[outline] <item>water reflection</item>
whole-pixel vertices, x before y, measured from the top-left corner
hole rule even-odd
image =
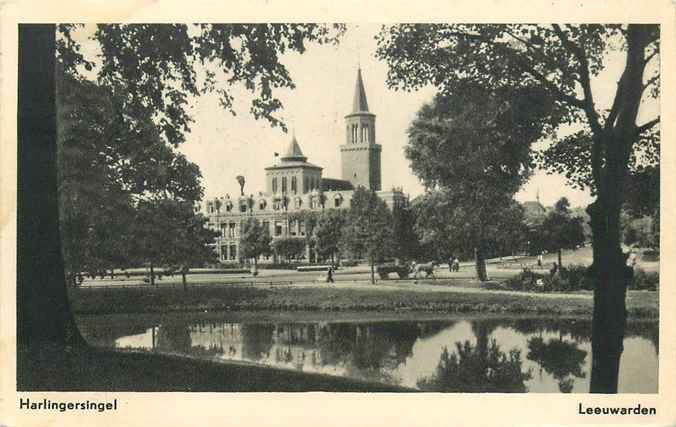
[[[527,358],[536,362],[546,372],[552,375],[557,380],[559,389],[563,393],[570,393],[573,389],[575,378],[585,378],[586,374],[583,371],[583,365],[587,356],[587,352],[579,349],[577,343],[564,341],[561,334],[558,339],[551,339],[546,341],[540,337],[535,337],[528,340],[528,353]]]
[[[452,321],[322,322],[239,322],[171,317],[160,322],[145,321],[121,317],[108,319],[84,318],[79,320],[83,333],[92,344],[108,347],[146,349],[160,352],[184,354],[208,359],[245,361],[285,368],[343,376],[420,388],[427,391],[468,392],[589,392],[591,322],[556,319],[480,319]],[[657,343],[658,331],[656,322],[638,322],[628,324],[623,361],[627,361],[620,371],[620,392],[657,392]]]

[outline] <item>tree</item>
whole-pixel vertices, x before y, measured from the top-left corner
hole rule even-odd
[[[384,201],[378,198],[376,193],[359,186],[353,194],[342,235],[340,244],[344,252],[366,258],[371,268],[371,282],[375,284],[375,264],[391,254],[392,239],[391,214]]]
[[[178,270],[181,274],[183,287],[187,291],[187,275],[191,267],[202,267],[206,264],[217,262],[217,254],[210,245],[214,243],[218,233],[208,228],[208,218],[196,212],[192,203],[173,200],[166,200],[163,209],[171,209],[170,222],[163,224],[165,228],[169,232],[171,243],[163,257],[163,263],[169,270],[174,271]]]
[[[452,241],[452,246],[469,245],[475,252],[477,276],[482,281],[487,280],[484,257],[490,249],[489,241],[495,236],[499,224],[505,220],[504,211],[515,209],[512,197],[531,174],[532,166],[530,147],[538,137],[544,124],[541,119],[549,107],[536,88],[526,88],[502,94],[490,92],[475,84],[468,83],[451,95],[437,95],[432,103],[423,106],[408,129],[409,141],[405,149],[413,171],[423,182],[428,189],[439,189],[438,193],[424,200],[437,204],[431,211],[432,216],[444,210],[443,216],[434,222],[446,230],[441,236]],[[466,253],[468,248],[459,248]]]
[[[321,259],[331,258],[335,263],[335,258],[339,253],[339,244],[341,240],[342,230],[345,225],[346,219],[345,211],[341,210],[330,209],[322,212],[318,218],[315,226],[312,231],[312,239],[318,255]]]
[[[130,257],[131,243],[139,239],[132,232],[139,200],[151,198],[173,198],[197,203],[203,195],[199,181],[201,174],[198,167],[176,152],[160,138],[158,129],[149,116],[132,123],[125,121],[120,99],[101,86],[60,72],[57,79],[58,142],[60,221],[63,232],[63,249],[67,275],[72,282],[83,270],[93,274],[110,269],[134,265],[135,259]]]
[[[562,249],[573,249],[584,242],[585,237],[581,218],[577,217],[572,217],[569,207],[569,202],[567,198],[563,197],[557,201],[553,211],[549,213],[540,227],[540,232],[546,249],[550,251],[556,251],[558,255],[558,267],[562,268]]]
[[[19,259],[17,289],[18,318],[17,339],[21,359],[17,374],[19,389],[36,387],[49,371],[54,384],[68,384],[66,376],[60,379],[73,349],[84,349],[86,345],[79,332],[69,308],[58,227],[56,115],[55,110],[55,59],[57,55],[67,74],[77,75],[81,69],[92,69],[94,65],[85,58],[73,36],[76,24],[57,25],[20,25],[19,30],[19,130],[19,188],[30,188],[31,192],[21,191],[18,200],[19,218],[18,225],[19,240],[18,251]],[[290,50],[303,53],[308,42],[326,43],[336,41],[338,35],[328,26],[308,24],[204,25],[195,26],[201,31],[195,36],[189,36],[186,25],[100,25],[94,37],[101,47],[101,62],[96,75],[105,88],[121,91],[126,119],[132,121],[142,113],[151,113],[160,125],[161,134],[169,144],[179,144],[188,130],[187,96],[218,89],[225,108],[231,108],[233,97],[228,88],[241,81],[254,95],[252,112],[256,118],[264,117],[274,125],[283,125],[272,113],[282,107],[280,101],[274,97],[273,88],[294,86],[286,68],[279,61],[277,52]],[[195,60],[214,60],[223,72],[232,72],[231,77],[216,85],[215,73],[208,73],[206,85],[198,87],[192,66]],[[32,233],[41,233],[39,245],[29,244]],[[27,206],[41,206],[30,214]],[[44,247],[55,248],[45,255]],[[339,34],[343,27],[334,27]]]
[[[271,244],[272,250],[279,256],[283,257],[288,261],[297,259],[301,257],[305,251],[306,247],[305,239],[294,237],[287,238],[274,239]]]
[[[623,204],[625,184],[629,175],[644,162],[658,162],[659,116],[638,122],[640,106],[645,99],[659,97],[660,70],[656,60],[660,53],[659,25],[527,25],[521,24],[499,25],[410,25],[391,26],[383,29],[378,38],[378,56],[389,63],[388,83],[392,87],[411,89],[432,83],[441,93],[453,93],[469,81],[493,91],[512,90],[536,87],[551,104],[543,121],[542,135],[554,139],[551,147],[543,154],[543,164],[551,170],[562,173],[579,186],[590,189],[597,199],[587,208],[591,218],[593,253],[594,260],[589,272],[595,278],[594,299],[592,392],[616,392],[619,364],[626,321],[626,288],[632,273],[626,266],[626,256],[621,249],[620,211]],[[608,109],[600,109],[592,87],[592,79],[600,75],[612,54],[624,56],[624,66]],[[572,123],[581,129],[571,134],[555,132]]]
[[[249,259],[253,258],[254,262],[254,271],[257,271],[257,260],[259,256],[270,253],[270,244],[272,240],[268,228],[255,218],[249,216],[242,224],[239,247],[241,257]]]
[[[419,246],[418,237],[415,231],[415,214],[413,210],[410,206],[395,206],[392,210],[392,235],[393,239],[392,252],[398,259],[405,262],[415,258],[419,253]]]

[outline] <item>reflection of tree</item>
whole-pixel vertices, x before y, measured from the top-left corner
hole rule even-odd
[[[388,372],[395,369],[411,355],[414,343],[419,338],[421,331],[417,324],[407,322],[388,322],[373,324],[330,324],[320,328],[317,344],[319,348],[322,365],[342,365],[346,367],[349,375],[379,381],[393,381]]]
[[[565,319],[547,319],[537,318],[535,319],[515,319],[509,323],[509,327],[523,334],[530,334],[548,332],[559,334],[568,335],[577,343],[588,342],[591,340],[591,320]]]
[[[261,359],[264,355],[269,353],[273,345],[273,339],[274,325],[270,324],[253,324],[243,323],[240,328],[242,340],[242,357],[248,360],[257,361]]]
[[[578,348],[576,343],[563,341],[562,338],[549,340],[546,344],[541,337],[533,337],[528,342],[529,351],[527,358],[536,362],[548,373],[552,375],[558,382],[560,391],[567,394],[573,390],[574,378],[585,378],[585,374],[581,368],[586,358],[587,352]]]
[[[452,392],[527,392],[524,382],[531,378],[530,371],[523,372],[520,352],[514,348],[508,353],[502,352],[494,339],[483,348],[481,343],[473,347],[469,341],[455,343],[457,351],[449,355],[448,349],[444,348],[434,376],[420,379],[417,384],[420,389],[427,391]]]
[[[160,326],[157,333],[157,337],[156,348],[163,351],[178,352],[187,354],[190,353],[192,340],[191,342],[190,332],[187,324],[183,322],[170,322]]]
[[[649,340],[654,346],[656,354],[659,355],[659,325],[657,321],[638,321],[636,322],[629,322],[626,327],[625,336],[637,336]]]

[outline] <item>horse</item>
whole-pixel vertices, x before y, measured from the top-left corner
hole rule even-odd
[[[414,264],[412,267],[412,271],[416,280],[419,276],[419,273],[424,272],[426,278],[430,276],[434,277],[434,267],[439,264],[433,261],[432,262],[421,264]]]

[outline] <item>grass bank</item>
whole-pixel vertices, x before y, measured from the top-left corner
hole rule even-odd
[[[371,285],[346,283],[335,286],[304,284],[277,287],[263,286],[203,286],[190,288],[186,291],[179,288],[161,288],[91,289],[83,288],[70,290],[71,305],[74,312],[80,314],[149,313],[197,311],[253,311],[358,312],[362,311],[387,313],[409,311],[439,313],[507,313],[533,315],[551,315],[564,316],[592,314],[593,300],[591,292],[583,291],[572,293],[550,293],[546,294],[506,291],[494,291],[421,283],[415,284],[398,282],[390,284]],[[658,318],[658,293],[646,291],[628,291],[627,307],[630,318]]]
[[[215,362],[180,356],[122,351],[104,350],[89,347],[67,354],[57,350],[51,354],[43,348],[38,356],[19,350],[18,391],[120,391],[151,392],[164,391],[193,392],[292,392],[315,391],[350,392],[389,392],[416,391],[397,386],[361,381],[353,379],[267,367],[253,364],[229,362]]]

